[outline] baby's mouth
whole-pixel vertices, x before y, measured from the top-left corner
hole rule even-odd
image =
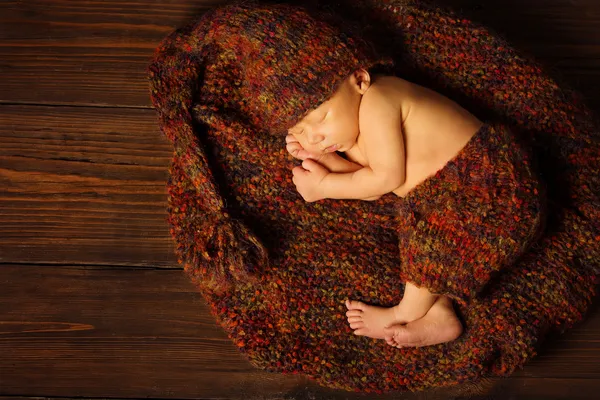
[[[328,147],[324,150],[322,150],[326,153],[328,153],[336,151],[339,147],[339,145],[337,144],[335,144]]]

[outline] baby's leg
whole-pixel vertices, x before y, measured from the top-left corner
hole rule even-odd
[[[439,297],[439,295],[433,294],[425,287],[419,288],[410,282],[406,282],[404,294],[400,303],[397,307],[397,312],[401,319],[407,322],[411,322],[424,316],[429,310]]]

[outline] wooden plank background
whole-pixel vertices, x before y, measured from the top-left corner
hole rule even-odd
[[[220,1],[164,0],[47,0],[5,1],[0,2],[0,283],[0,397],[30,399],[36,397],[86,398],[321,399],[517,399],[593,399],[600,390],[600,316],[595,306],[587,320],[563,336],[550,337],[537,358],[509,379],[491,379],[476,385],[412,394],[379,396],[348,393],[321,388],[304,377],[270,374],[253,368],[236,349],[210,315],[204,302],[177,265],[166,221],[166,183],[171,147],[159,132],[149,99],[145,69],[156,45],[169,32]],[[596,0],[438,0],[493,28],[583,93],[592,109],[600,112],[600,2]]]

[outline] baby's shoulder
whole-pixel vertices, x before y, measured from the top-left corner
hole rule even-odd
[[[390,75],[374,75],[370,89],[365,94],[370,90],[374,95],[382,96],[391,102],[399,102],[413,95],[414,91],[414,84],[406,80],[396,76]]]
[[[405,121],[407,116],[414,93],[413,85],[409,82],[396,76],[381,75],[375,77],[369,89],[365,92],[361,101],[361,106],[359,120],[374,124],[385,121],[394,120]]]

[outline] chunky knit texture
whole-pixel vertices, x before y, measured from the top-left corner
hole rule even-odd
[[[594,295],[600,260],[600,179],[600,132],[598,124],[576,93],[552,80],[533,60],[526,58],[490,31],[449,11],[419,1],[371,0],[352,2],[365,15],[384,20],[393,27],[399,46],[394,57],[398,74],[412,72],[426,76],[432,87],[453,92],[480,105],[505,122],[483,128],[452,162],[402,200],[391,193],[374,202],[339,200],[304,203],[291,181],[291,169],[299,162],[288,155],[280,128],[318,106],[355,67],[390,63],[360,44],[323,27],[315,37],[313,28],[317,22],[296,8],[275,8],[250,5],[220,7],[164,39],[150,68],[151,93],[164,134],[173,142],[175,151],[169,178],[169,222],[180,262],[233,342],[255,367],[276,372],[305,374],[328,387],[369,392],[423,389],[472,381],[491,375],[507,376],[534,356],[548,330],[565,330],[582,319]],[[400,302],[405,278],[454,297],[466,330],[457,340],[436,346],[396,349],[379,340],[353,335],[345,317],[345,298],[388,307]],[[531,146],[533,157],[528,155],[517,141]],[[327,47],[337,48],[326,61]],[[533,175],[538,169],[543,185]]]
[[[483,290],[497,272],[513,265],[539,234],[543,226],[544,218],[545,194],[541,183],[532,167],[531,157],[508,127],[498,123],[484,125],[458,154],[433,176],[427,179],[412,190],[400,203],[399,244],[401,264],[401,280],[428,287],[430,291],[446,295],[466,306]]]

